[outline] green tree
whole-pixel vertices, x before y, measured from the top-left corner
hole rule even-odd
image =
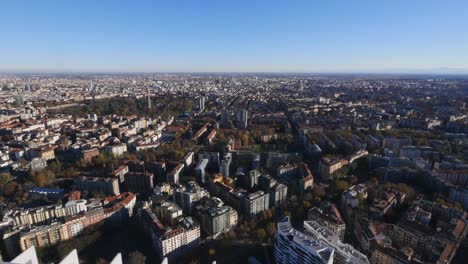
[[[269,222],[266,227],[266,230],[268,234],[270,237],[274,235],[275,231],[275,223],[273,222]]]
[[[249,136],[245,133],[244,133],[241,138],[241,141],[243,146],[247,146],[249,143]]]
[[[260,228],[258,229],[257,229],[256,233],[257,237],[259,240],[259,241],[263,242],[266,236],[266,232],[265,229],[261,228]]]
[[[335,194],[340,194],[350,188],[349,184],[347,182],[340,180],[335,179],[335,180],[332,181],[330,185],[330,191]]]
[[[0,173],[0,184],[3,184],[1,185],[9,183],[11,180],[12,182],[12,178],[10,174],[6,173]]]
[[[15,194],[19,187],[17,183],[13,182],[11,182],[7,184],[3,187],[3,194],[7,197],[11,197]]]
[[[312,191],[314,196],[318,197],[322,197],[326,195],[326,192],[324,187],[319,185],[315,185]]]
[[[356,185],[358,182],[358,178],[355,176],[353,175],[349,177],[349,181],[351,185]]]

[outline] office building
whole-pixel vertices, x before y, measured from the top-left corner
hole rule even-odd
[[[237,111],[236,116],[237,128],[240,129],[246,129],[248,126],[248,111],[246,110],[239,110],[241,111]]]
[[[197,109],[201,112],[204,111],[205,107],[205,96],[201,95],[201,96],[196,97],[196,105]]]

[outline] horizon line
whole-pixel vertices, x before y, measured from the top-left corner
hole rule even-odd
[[[394,71],[390,70],[388,71],[115,71],[111,70],[107,71],[78,70],[62,71],[41,71],[37,70],[25,71],[8,71],[0,70],[0,75],[36,75],[34,74],[42,75],[51,74],[49,75],[60,74],[286,74],[309,75],[439,75],[462,76],[468,76],[468,70],[464,71],[449,72],[439,71],[441,72],[426,70],[402,71]]]

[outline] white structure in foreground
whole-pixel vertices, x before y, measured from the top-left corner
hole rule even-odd
[[[39,261],[36,252],[35,247],[30,247],[19,255],[14,259],[10,262],[4,262],[0,261],[0,264],[39,264]],[[80,263],[76,249],[75,249],[69,253],[59,264],[80,264]],[[118,253],[110,263],[111,264],[123,264],[122,257],[120,253]],[[162,264],[168,264],[168,262],[166,258],[164,258],[161,263]]]
[[[276,263],[289,264],[301,263],[322,264],[332,264],[334,259],[334,249],[322,240],[318,240],[295,229],[291,225],[289,217],[286,217],[277,224],[277,230],[275,234],[274,252]]]
[[[367,257],[352,246],[351,245],[342,243],[339,237],[339,235],[324,227],[314,221],[304,221],[304,232],[314,238],[314,239],[323,241],[327,244],[334,249],[334,264],[368,264],[370,263]]]

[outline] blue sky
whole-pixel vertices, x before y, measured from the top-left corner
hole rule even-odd
[[[54,72],[75,71],[198,71],[275,72],[279,71],[316,72],[390,72],[447,71],[468,72],[468,1],[396,0],[369,1],[347,0],[264,1],[260,0],[178,0],[156,1],[81,0],[77,1],[16,0],[0,2],[0,71],[49,71]]]

